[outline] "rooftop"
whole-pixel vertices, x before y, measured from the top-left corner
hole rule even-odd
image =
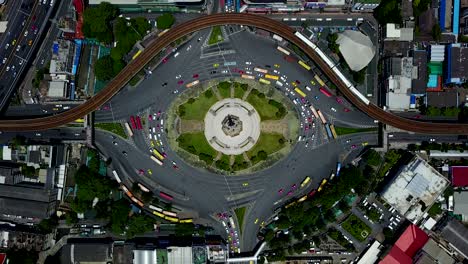
[[[462,254],[466,258],[468,258],[468,229],[461,223],[457,220],[453,219],[444,227],[441,234],[444,239],[448,241],[451,245],[453,247]]]
[[[465,82],[468,78],[468,47],[463,46],[459,43],[455,44],[451,44],[448,48],[447,55],[448,58],[447,82],[452,83],[461,83]]]
[[[37,218],[46,218],[52,214],[55,210],[56,190],[47,190],[42,186],[37,186],[29,184],[11,185],[0,184],[0,212],[4,214],[14,215]]]
[[[428,210],[440,194],[444,191],[448,184],[448,180],[444,177],[424,160],[418,156],[414,156],[416,157],[408,164],[401,167],[395,179],[390,183],[382,194],[382,198],[395,208],[401,214],[408,218],[411,222],[416,223],[421,219],[425,211]]]
[[[456,187],[463,187],[468,186],[468,166],[453,166],[451,167],[452,171],[452,185]]]
[[[412,259],[421,248],[425,245],[428,240],[428,235],[417,226],[412,224],[408,227],[395,243],[390,252],[380,263],[384,264],[397,263],[403,264],[404,263],[412,263]]]
[[[424,50],[415,50],[413,53],[413,64],[416,70],[417,74],[412,81],[412,93],[415,94],[424,94],[426,89],[427,71],[427,52]]]
[[[455,90],[445,90],[443,91],[431,92],[427,92],[427,105],[441,108],[442,107],[455,107],[459,105],[458,96],[458,92]]]
[[[454,195],[454,214],[460,215],[462,216],[462,220],[465,221],[468,217],[468,191],[460,191],[462,192],[455,191],[453,195]]]
[[[422,249],[425,252],[431,257],[435,260],[439,261],[438,262],[438,263],[451,264],[455,263],[455,260],[439,246],[437,242],[435,242],[431,237],[427,242]]]
[[[358,31],[350,30],[346,30],[338,36],[337,42],[341,46],[339,48],[341,53],[352,71],[359,71],[367,66],[370,61],[371,61],[375,54],[375,48],[372,42],[369,37]]]

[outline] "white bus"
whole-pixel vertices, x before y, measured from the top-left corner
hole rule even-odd
[[[277,46],[277,49],[281,52],[289,56],[290,54],[290,52],[280,46]]]
[[[158,165],[162,166],[163,164],[164,163],[155,157],[151,155],[151,159],[157,163]]]
[[[121,179],[120,178],[115,170],[112,171],[112,172],[114,176],[114,177],[119,184],[121,183]]]
[[[129,137],[133,137],[133,133],[132,130],[129,125],[127,121],[125,124],[126,125],[124,125],[127,131],[127,133]]]
[[[266,73],[264,74],[268,73],[268,70],[266,70],[261,68],[255,67],[254,70],[255,71],[263,73]]]

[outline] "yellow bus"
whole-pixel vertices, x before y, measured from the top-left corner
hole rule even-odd
[[[154,148],[153,150],[153,154],[159,159],[162,161],[166,158],[158,151],[158,150]]]
[[[279,76],[271,75],[270,74],[266,74],[264,77],[268,79],[277,80],[279,79]]]
[[[309,70],[312,68],[304,62],[300,60],[298,62],[301,66],[307,70]]]
[[[330,129],[334,138],[336,139],[337,138],[337,134],[335,130],[334,125],[330,124]]]
[[[306,97],[306,94],[301,90],[297,87],[294,89],[296,93],[297,93],[302,97]]]
[[[296,204],[296,201],[295,201],[293,202],[292,202],[285,206],[285,208],[288,208]]]
[[[132,60],[133,60],[139,56],[142,52],[143,51],[139,50],[133,55]]]
[[[302,182],[300,186],[302,188],[307,185],[310,181],[311,180],[309,176],[307,176]]]
[[[328,180],[327,179],[323,179],[317,191],[320,192],[323,188],[325,184],[326,184]]]
[[[325,86],[325,84],[321,78],[317,75],[314,76],[314,77],[320,85],[321,86]]]
[[[188,219],[180,219],[179,223],[180,222],[181,223],[192,223],[193,221],[194,220],[190,218]]]
[[[261,79],[260,77],[259,82],[265,84],[270,84],[270,81],[268,80],[266,80],[262,78]]]
[[[178,223],[179,221],[179,219],[174,217],[165,216],[164,219],[170,221],[171,222]]]
[[[153,214],[159,217],[164,219],[165,215],[159,212],[155,211],[153,211]]]
[[[300,198],[297,202],[302,202],[306,200],[308,196],[306,195],[304,195],[304,196]]]

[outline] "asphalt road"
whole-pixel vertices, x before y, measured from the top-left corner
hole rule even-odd
[[[14,90],[17,78],[20,76],[31,55],[32,48],[41,34],[42,27],[46,22],[50,13],[51,5],[49,5],[49,0],[46,0],[47,4],[43,4],[39,1],[29,0],[22,0],[20,1],[10,1],[9,22],[5,33],[0,43],[0,58],[1,62],[0,73],[0,109],[3,109],[9,101],[10,95]]]
[[[43,131],[33,132],[5,132],[0,134],[0,142],[6,144],[12,139],[17,136],[23,136],[29,141],[36,142],[71,141],[86,141],[86,133],[84,128],[76,127],[62,127],[60,128],[52,129]]]
[[[256,234],[260,223],[270,217],[274,209],[287,201],[287,197],[282,197],[276,192],[280,189],[285,189],[285,195],[293,184],[299,184],[307,175],[314,179],[308,189],[297,192],[293,196],[298,196],[317,186],[323,177],[327,177],[338,161],[346,161],[358,154],[362,142],[377,143],[377,134],[353,135],[329,142],[325,135],[323,127],[317,120],[313,133],[317,136],[307,147],[301,141],[294,149],[292,153],[269,169],[250,175],[231,177],[226,177],[191,167],[182,160],[166,146],[164,132],[159,129],[155,134],[162,133],[162,140],[169,160],[163,167],[159,166],[150,159],[148,132],[148,126],[156,128],[155,121],[149,121],[144,130],[134,131],[134,137],[130,140],[122,140],[101,132],[96,132],[96,144],[105,155],[112,158],[112,164],[129,182],[140,181],[151,187],[156,193],[161,190],[175,196],[178,207],[196,209],[202,222],[207,222],[216,227],[218,232],[225,233],[224,227],[218,222],[213,223],[213,215],[222,212],[230,212],[231,208],[248,205],[250,209],[246,218],[241,245],[242,250],[251,250],[256,244]],[[99,122],[128,121],[130,115],[146,116],[150,113],[164,112],[173,99],[187,88],[176,83],[181,80],[187,83],[194,80],[193,75],[197,73],[202,81],[211,79],[235,76],[234,67],[243,70],[257,66],[263,68],[267,65],[279,64],[280,75],[285,75],[290,80],[297,80],[312,87],[312,91],[303,90],[311,98],[319,96],[318,100],[312,99],[311,103],[324,112],[328,120],[333,123],[338,120],[347,125],[362,127],[370,127],[376,125],[366,115],[356,110],[347,112],[341,111],[345,107],[353,108],[344,98],[342,104],[338,103],[335,97],[327,98],[318,91],[318,87],[311,84],[312,75],[303,70],[297,63],[287,63],[276,49],[276,43],[269,39],[260,37],[237,26],[232,26],[232,33],[229,26],[225,32],[229,35],[229,41],[213,47],[206,47],[207,29],[195,35],[192,40],[178,49],[179,55],[175,59],[172,54],[168,56],[168,62],[153,70],[152,75],[135,88],[125,88],[107,104],[106,110],[97,111],[94,118]],[[137,170],[152,170],[153,175],[139,176]],[[236,61],[237,66],[224,67],[223,63]],[[175,170],[169,161],[174,161],[180,169]],[[310,164],[314,164],[314,175],[310,175]],[[333,113],[331,107],[341,110]],[[356,149],[351,150],[351,145],[358,145]],[[263,48],[252,49],[253,45]],[[227,70],[228,74],[223,74],[222,70]],[[258,223],[254,224],[256,218],[260,219]],[[221,65],[214,68],[215,62]],[[218,73],[210,74],[214,69]],[[175,75],[182,75],[179,80]],[[246,188],[242,183],[249,183]],[[215,54],[220,51],[226,54]],[[251,66],[244,63],[251,62]],[[167,82],[167,86],[161,86]]]

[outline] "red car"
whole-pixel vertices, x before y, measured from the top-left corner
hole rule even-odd
[[[296,183],[295,185],[294,183],[291,187],[291,190],[295,190],[297,187]]]
[[[294,81],[297,83],[295,84],[299,84],[302,83],[298,80]]]
[[[198,78],[199,76],[199,74],[195,74],[194,73],[193,78]]]
[[[144,175],[145,171],[143,169],[139,169],[138,172],[138,174],[143,175]]]
[[[153,119],[152,115],[150,115],[148,116],[149,120],[153,120]]]
[[[37,26],[36,25],[32,25],[31,27],[31,31],[32,29],[33,31],[37,29]]]
[[[346,108],[344,108],[344,112],[350,112],[350,109]]]
[[[415,115],[414,118],[419,119],[421,118],[421,115]]]
[[[314,196],[317,191],[315,189],[313,190],[310,192],[309,192],[308,196],[310,197]]]
[[[357,146],[353,144],[352,146],[351,144],[351,149],[355,149],[356,147]]]
[[[176,83],[180,85],[184,83],[184,81],[182,80],[180,80]]]
[[[244,74],[244,71],[243,70],[239,70],[239,74]]]
[[[281,194],[285,191],[282,189],[281,189],[277,192],[280,194]]]
[[[343,100],[341,98],[337,97],[336,98],[337,103],[342,104],[343,102]]]
[[[287,194],[287,196],[291,196],[293,192],[291,191],[290,190]]]
[[[163,61],[163,63],[166,63],[168,60],[168,58],[164,58]]]

